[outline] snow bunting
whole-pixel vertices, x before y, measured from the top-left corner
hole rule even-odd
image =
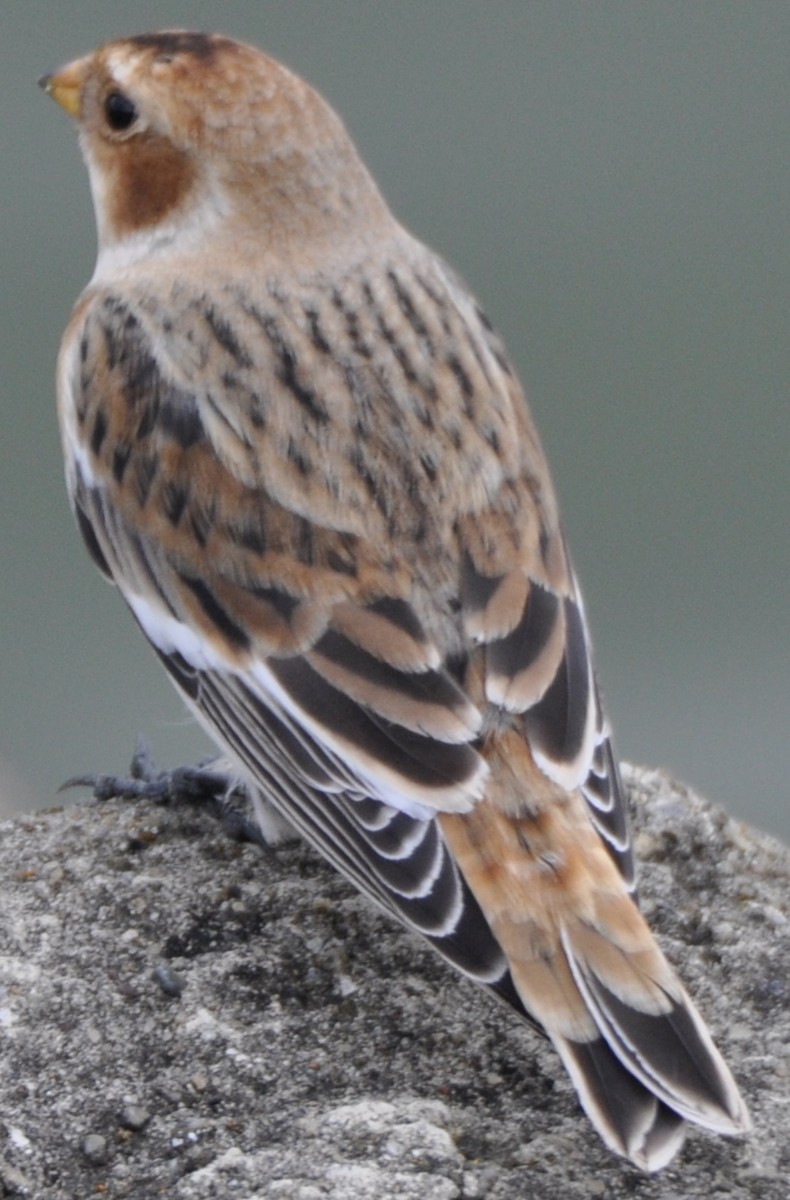
[[[115,41],[41,80],[46,90],[77,122],[96,210],[99,244],[97,267],[68,324],[58,362],[58,405],[70,500],[94,563],[117,587],[190,708],[260,796],[368,895],[549,1036],[569,1073],[582,1105],[608,1146],[649,1171],[665,1165],[680,1147],[687,1121],[727,1135],[747,1131],[750,1118],[699,1015],[638,911],[623,792],[595,682],[583,606],[561,531],[554,491],[530,414],[503,344],[457,274],[395,221],[334,111],[306,84],[258,50],[218,36],[166,31]]]

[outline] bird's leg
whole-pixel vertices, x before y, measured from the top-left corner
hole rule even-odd
[[[248,795],[243,782],[225,766],[222,759],[215,757],[202,760],[194,766],[181,766],[169,771],[159,771],[153,765],[147,740],[138,736],[128,775],[90,773],[70,778],[61,785],[59,791],[77,787],[89,787],[95,800],[104,801],[114,798],[129,800],[149,799],[161,804],[189,802],[205,804],[221,823],[226,833],[235,840],[265,843],[257,823],[229,802],[232,797],[242,799]]]

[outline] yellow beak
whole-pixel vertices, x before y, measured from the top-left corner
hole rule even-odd
[[[39,86],[60,105],[69,116],[76,118],[80,117],[82,85],[84,80],[84,60],[78,60],[51,74],[42,76],[38,81]]]

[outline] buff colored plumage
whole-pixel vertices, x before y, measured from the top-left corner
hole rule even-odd
[[[633,900],[633,869],[622,790],[594,680],[583,608],[562,536],[555,497],[537,436],[505,348],[454,272],[395,222],[335,114],[307,85],[258,50],[218,37],[173,31],[113,42],[42,81],[76,121],[91,181],[100,239],[96,270],[66,329],[58,367],[58,403],[70,498],[93,560],[118,588],[190,707],[251,783],[263,824],[270,804],[368,895],[425,937],[462,971],[488,986],[551,1037],[593,1122],[608,1145],[649,1171],[665,1165],[680,1146],[687,1121],[730,1135],[749,1129],[748,1115],[729,1072]]]

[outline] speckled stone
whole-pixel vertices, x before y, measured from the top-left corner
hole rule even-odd
[[[552,1048],[369,904],[304,846],[294,843],[268,853],[229,841],[210,814],[187,804],[166,809],[149,803],[87,803],[4,822],[0,827],[0,1096],[0,1189],[9,1195],[59,1200],[102,1194],[117,1200],[206,1200],[223,1195],[255,1200],[576,1200],[787,1200],[790,1174],[790,851],[736,822],[657,772],[631,768],[626,771],[643,859],[640,883],[644,908],[712,1028],[750,1102],[756,1134],[744,1143],[693,1132],[681,1157],[659,1176],[647,1177],[607,1152],[581,1113]],[[179,988],[163,991],[162,978],[179,980]]]

